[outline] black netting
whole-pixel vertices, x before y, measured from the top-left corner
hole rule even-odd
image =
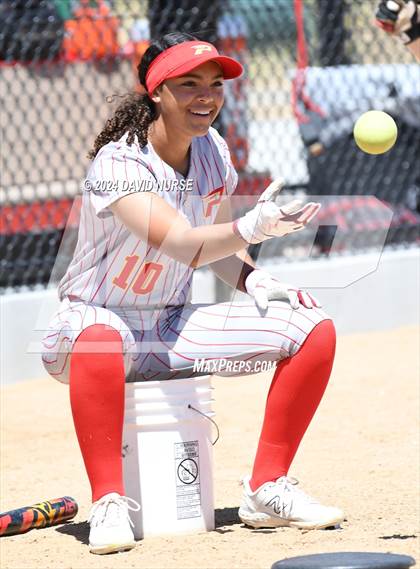
[[[376,244],[378,226],[382,231],[390,220],[369,196],[375,196],[395,213],[386,236],[386,244],[409,244],[418,240],[419,215],[420,95],[419,67],[407,49],[373,25],[376,0],[223,0],[19,0],[0,0],[1,154],[1,201],[2,205],[0,287],[48,283],[55,264],[53,279],[59,278],[68,263],[77,234],[77,219],[68,219],[89,163],[87,156],[95,138],[118,101],[109,97],[138,89],[135,68],[150,39],[177,29],[217,43],[220,50],[241,60],[247,69],[243,78],[226,85],[226,104],[216,126],[227,140],[240,177],[237,195],[259,194],[271,178],[282,176],[291,191],[324,197],[324,220],[311,247],[311,256],[341,251],[357,251]],[[400,135],[393,150],[382,156],[368,156],[357,149],[351,135],[354,122],[362,112],[373,108],[386,111],[396,119]],[[268,243],[260,250],[263,257],[308,249],[308,236],[301,234]],[[57,263],[56,256],[66,225],[68,239]]]

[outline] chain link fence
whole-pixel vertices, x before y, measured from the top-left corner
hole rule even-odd
[[[77,234],[77,197],[89,163],[87,156],[96,136],[122,95],[139,88],[135,69],[150,40],[174,29],[189,32],[204,40],[215,42],[223,53],[240,59],[247,70],[242,78],[226,84],[226,102],[216,126],[227,141],[240,177],[237,192],[237,214],[244,210],[273,177],[284,177],[287,193],[320,196],[325,205],[316,235],[300,233],[282,240],[273,240],[250,251],[263,257],[311,255],[315,256],[358,251],[379,245],[383,235],[387,245],[418,243],[419,214],[420,96],[419,69],[411,54],[398,42],[373,25],[376,0],[212,0],[94,0],[0,0],[0,70],[2,102],[1,120],[1,205],[0,288],[49,283],[54,265],[53,281],[59,279],[69,262]],[[383,156],[369,156],[356,148],[351,129],[358,115],[372,108],[389,112],[397,122],[400,136],[394,148]],[[66,240],[55,259],[66,228]]]

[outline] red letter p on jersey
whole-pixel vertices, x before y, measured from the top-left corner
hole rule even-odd
[[[203,198],[203,201],[206,202],[207,206],[205,210],[205,217],[211,216],[211,211],[214,206],[219,205],[222,200],[222,198],[224,191],[224,186],[222,186],[212,191]]]

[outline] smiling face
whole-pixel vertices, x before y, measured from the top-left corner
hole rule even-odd
[[[219,113],[224,101],[223,86],[223,76],[220,66],[213,61],[209,61],[180,77],[168,79],[156,90],[152,97],[158,107],[159,113],[167,128],[189,138],[206,135],[210,126]]]

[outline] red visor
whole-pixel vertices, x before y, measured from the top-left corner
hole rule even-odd
[[[209,61],[215,61],[220,65],[224,79],[232,79],[241,75],[243,71],[242,65],[234,59],[226,56],[221,56],[214,45],[206,42],[194,41],[189,41],[173,46],[167,49],[152,61],[147,73],[146,78],[147,91],[150,95],[165,80],[169,78],[178,77],[187,73],[193,69]]]

